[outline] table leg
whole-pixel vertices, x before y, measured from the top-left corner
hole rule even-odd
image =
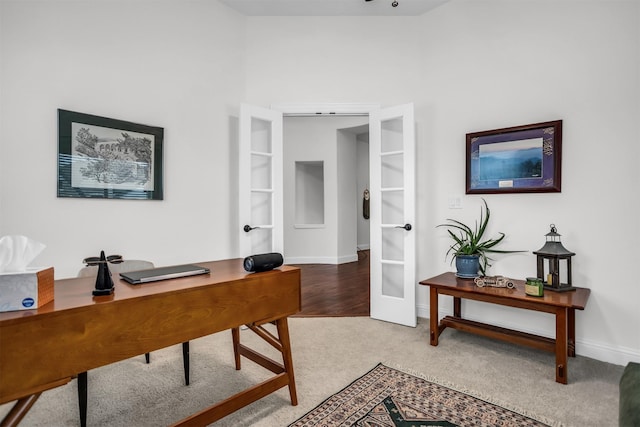
[[[568,336],[567,332],[568,324],[568,313],[569,309],[564,307],[558,307],[556,310],[556,332],[555,343],[556,365],[556,382],[567,384],[567,367],[568,345]]]
[[[453,300],[453,313],[454,317],[462,318],[461,317],[461,298],[459,297],[454,297]]]
[[[287,318],[285,317],[276,321],[276,323],[279,339],[282,346],[282,354],[284,367],[288,377],[288,385],[292,406],[298,405],[292,358]]]
[[[575,309],[569,307],[568,312],[568,357],[575,357]]]
[[[430,343],[433,347],[438,345],[439,328],[438,325],[439,321],[438,316],[438,292],[436,288],[430,286]]]

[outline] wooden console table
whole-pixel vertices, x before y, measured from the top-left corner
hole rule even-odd
[[[545,290],[543,298],[525,295],[525,281],[514,280],[516,288],[477,287],[473,280],[457,278],[454,273],[449,272],[421,281],[420,285],[430,286],[430,345],[438,346],[438,337],[447,326],[452,328],[531,347],[556,353],[556,381],[567,385],[567,356],[575,357],[575,309],[584,310],[591,291],[585,288],[578,288],[574,291],[564,292],[556,292]],[[462,318],[461,307],[461,299],[468,299],[554,314],[556,319],[556,335],[554,339],[517,331]],[[453,316],[446,316],[438,322],[438,295],[446,295],[453,296]]]
[[[195,263],[210,268],[209,274],[131,286],[114,274],[115,291],[113,295],[93,297],[95,278],[82,278],[59,280],[54,284],[55,300],[35,310],[0,313],[0,404],[17,400],[14,407],[0,424],[4,426],[17,425],[43,391],[65,384],[77,375],[98,367],[228,329],[232,330],[236,369],[240,369],[240,357],[244,356],[273,372],[275,376],[183,420],[175,425],[196,426],[207,425],[287,385],[292,405],[297,405],[297,401],[287,317],[298,312],[301,306],[300,269],[288,266],[262,273],[248,273],[243,270],[243,259]],[[241,344],[238,328],[241,324],[246,326],[282,353],[282,363],[274,361]],[[278,336],[273,335],[260,325],[275,322]]]

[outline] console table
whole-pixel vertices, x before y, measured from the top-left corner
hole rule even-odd
[[[556,381],[567,385],[567,356],[575,357],[575,309],[584,310],[591,291],[585,288],[577,288],[573,291],[563,292],[545,291],[543,297],[526,296],[524,281],[514,280],[515,288],[477,287],[473,280],[457,278],[454,273],[449,272],[419,282],[430,287],[430,345],[438,346],[438,339],[443,330],[448,327],[547,351],[554,352],[556,356]],[[539,336],[462,318],[461,299],[468,299],[506,306],[555,314],[556,324],[556,332],[555,339]],[[453,295],[453,316],[446,316],[438,321],[438,295]]]
[[[297,401],[287,317],[298,312],[301,306],[300,269],[288,266],[262,273],[248,273],[243,270],[243,259],[195,263],[211,269],[209,274],[136,285],[130,285],[114,274],[115,291],[113,295],[92,297],[96,278],[77,278],[54,281],[54,300],[38,309],[0,313],[0,404],[17,400],[16,404],[2,422],[2,426],[17,425],[43,391],[65,384],[79,374],[101,366],[228,329],[232,331],[236,370],[240,368],[240,357],[244,356],[273,372],[275,376],[183,420],[176,425],[200,426],[209,424],[287,385],[292,405],[297,405]],[[270,359],[240,343],[239,328],[243,324],[282,353],[282,363]],[[261,326],[267,323],[276,323],[277,337]]]

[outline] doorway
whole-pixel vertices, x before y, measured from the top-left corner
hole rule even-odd
[[[323,117],[285,117],[283,128],[283,202],[284,244],[287,261],[294,264],[340,264],[357,261],[357,249],[369,249],[370,241],[369,221],[363,216],[363,193],[368,189],[369,183],[368,117]]]
[[[358,261],[336,265],[328,264],[307,264],[293,265],[300,268],[302,277],[301,286],[301,311],[293,317],[370,317],[370,263],[369,250],[358,251],[359,257]]]
[[[367,116],[314,116],[310,117],[285,117],[283,123],[284,215],[284,244],[287,262],[302,269],[302,316],[369,316],[369,290],[370,286],[369,261],[370,233],[368,215],[363,196],[369,189],[369,121]]]
[[[415,305],[415,250],[416,234],[413,226],[415,219],[415,128],[413,103],[384,108],[376,107],[365,109],[361,106],[321,105],[321,111],[314,106],[301,106],[293,109],[275,105],[270,109],[244,104],[240,108],[239,131],[239,223],[243,225],[238,229],[241,255],[264,251],[283,252],[284,243],[283,196],[284,190],[283,167],[283,117],[294,115],[318,116],[326,114],[339,116],[368,115],[370,134],[369,148],[371,185],[370,226],[370,312],[371,318],[412,326],[416,326]],[[336,236],[328,239],[330,248],[329,261],[338,264],[350,256],[355,260],[357,255],[344,254],[344,237],[357,231],[353,226],[342,226]],[[326,209],[330,215],[320,223],[300,224],[307,235],[322,233],[333,236],[325,230],[329,224],[338,227],[337,219],[342,213],[342,209]],[[324,149],[320,143],[308,146],[310,152]],[[328,166],[326,176],[333,177],[337,167]],[[319,176],[324,176],[324,162],[310,169],[323,171]],[[323,187],[341,189],[337,184]],[[316,247],[316,239],[307,239]],[[352,206],[349,202],[340,206]],[[295,180],[287,178],[289,184]]]

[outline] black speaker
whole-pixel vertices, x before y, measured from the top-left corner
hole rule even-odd
[[[259,272],[268,271],[278,267],[283,264],[283,258],[282,254],[278,253],[266,253],[264,254],[260,254],[249,256],[244,259],[244,269],[249,272]]]

